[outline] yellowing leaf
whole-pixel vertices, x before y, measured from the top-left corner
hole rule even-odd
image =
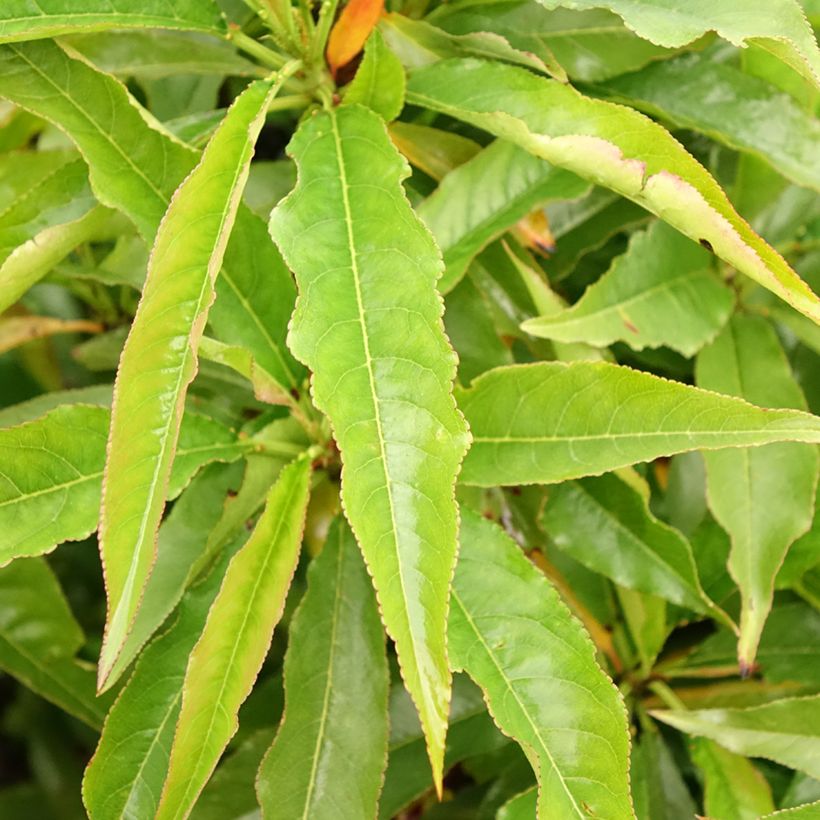
[[[328,63],[334,75],[340,67],[348,63],[360,52],[379,19],[384,9],[384,0],[350,0],[342,11],[329,36],[326,54]]]

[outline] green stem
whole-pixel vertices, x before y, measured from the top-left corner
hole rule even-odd
[[[654,681],[650,683],[648,688],[662,700],[668,708],[686,710],[687,708],[685,704],[664,681]]]
[[[229,30],[228,39],[234,43],[239,49],[256,58],[261,63],[267,67],[277,70],[283,68],[291,59],[268,48],[246,34],[237,25],[231,25]]]
[[[332,26],[334,22],[338,5],[338,0],[322,0],[322,3],[310,54],[311,62],[316,63],[322,61],[325,50]]]

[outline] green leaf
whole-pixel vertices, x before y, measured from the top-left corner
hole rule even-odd
[[[200,31],[223,35],[227,33],[227,27],[217,5],[211,0],[141,0],[137,6],[128,0],[84,0],[81,10],[69,0],[43,0],[36,2],[29,0],[6,0],[0,10],[0,42],[12,42],[40,38],[48,38],[79,31],[151,27]]]
[[[163,30],[135,31],[108,31],[104,33],[78,34],[63,37],[61,41],[103,71],[127,78],[155,79],[181,74],[208,74],[234,76],[259,76],[259,67],[240,56],[231,44],[213,37],[196,33]]]
[[[542,522],[548,533],[558,547],[589,568],[606,576],[629,589],[656,595],[704,614],[716,615],[716,607],[706,596],[699,581],[691,547],[682,534],[655,518],[649,510],[647,499],[616,475],[607,474],[599,477],[563,483],[549,491]]]
[[[544,577],[498,527],[463,508],[460,556],[454,581],[449,635],[452,668],[466,671],[484,691],[492,715],[502,731],[519,741],[540,780],[538,817],[632,817],[628,777],[629,743],[624,705],[617,690],[596,663],[594,646]]]
[[[130,96],[124,86],[111,76],[98,71],[81,60],[72,59],[54,43],[43,41],[0,47],[0,94],[56,124],[74,140],[88,163],[92,186],[98,200],[127,214],[150,245],[175,190],[195,166],[199,154],[168,135]],[[210,312],[209,321],[221,342],[248,346],[257,364],[286,388],[297,387],[301,371],[286,351],[284,340],[295,294],[293,281],[268,235],[264,222],[240,205],[225,256],[224,267],[216,283],[217,300]]]
[[[455,358],[441,326],[442,303],[434,287],[442,265],[432,238],[414,215],[399,184],[410,170],[390,143],[382,120],[361,106],[346,106],[305,120],[288,148],[299,166],[299,184],[271,215],[271,232],[296,276],[300,293],[288,340],[294,355],[312,370],[313,401],[330,419],[343,460],[342,493],[347,515],[373,577],[387,631],[395,641],[404,679],[419,710],[427,737],[433,770],[439,787],[450,687],[445,648],[447,597],[455,559],[457,522],[452,486],[468,440],[465,423],[455,407],[451,392]]]
[[[389,133],[393,142],[410,163],[421,170],[435,180],[441,180],[445,175],[477,154],[481,149],[480,145],[467,137],[451,132],[413,123],[396,122],[389,125]]]
[[[607,187],[645,207],[694,240],[707,244],[716,254],[814,320],[820,322],[820,301],[784,260],[759,237],[739,217],[714,179],[665,129],[638,113],[612,103],[586,98],[569,86],[533,75],[517,67],[473,60],[450,60],[413,72],[408,83],[407,101],[468,122],[514,142],[538,156]]]
[[[0,526],[4,534],[3,548],[0,552],[0,564],[22,556],[32,556],[47,552],[63,541],[84,539],[96,529],[99,515],[101,486],[110,413],[106,408],[81,405],[69,405],[53,409],[43,417],[16,427],[0,429]],[[168,489],[169,497],[177,496],[200,466],[215,460],[233,461],[250,448],[247,443],[237,441],[231,432],[218,423],[200,416],[188,415],[182,427],[175,466]]]
[[[94,728],[100,728],[108,703],[96,701],[93,668],[73,658],[85,639],[71,611],[55,576],[44,559],[32,558],[16,561],[0,570],[0,669],[16,678],[33,691]]]
[[[379,803],[379,819],[389,820],[420,796],[434,787],[426,752],[424,734],[411,699],[401,685],[397,683],[391,691],[389,720],[390,732],[388,764]],[[498,730],[488,714],[481,692],[465,675],[455,675],[454,679],[444,760],[445,770],[468,757],[497,750],[510,743]]]
[[[712,739],[728,750],[747,757],[763,757],[816,778],[820,777],[820,706],[820,695],[774,701],[747,709],[733,708],[719,709],[652,711],[653,717],[685,733]]]
[[[635,107],[679,126],[700,131],[733,149],[750,153],[767,161],[784,176],[797,184],[820,190],[820,172],[814,159],[820,150],[820,122],[777,88],[730,65],[717,62],[708,52],[702,55],[690,54],[649,67],[635,74],[616,79],[605,86],[607,92]]]
[[[818,820],[820,817],[820,801],[814,803],[783,810],[765,816],[759,820]]]
[[[812,31],[797,0],[689,0],[683,5],[674,0],[538,0],[547,9],[565,7],[580,10],[607,8],[621,17],[628,28],[643,38],[662,46],[673,48],[685,45],[712,30],[737,47],[754,44],[770,52],[815,84],[820,84],[820,53]]]
[[[311,563],[307,591],[291,623],[284,670],[285,690],[285,714],[274,742],[262,763],[257,780],[257,790],[264,817],[349,818],[354,820],[375,815],[386,760],[388,731],[387,720],[388,675],[383,634],[372,586],[353,536],[344,520],[335,519],[320,555]]]
[[[709,253],[660,221],[645,232],[634,234],[624,255],[616,259],[608,271],[570,308],[526,321],[522,327],[531,334],[564,342],[584,342],[601,348],[622,340],[635,350],[665,345],[689,357],[714,338],[730,315],[734,302],[732,291],[721,283],[710,269],[711,261]]]
[[[0,428],[16,426],[36,419],[55,409],[64,405],[84,404],[105,407],[111,407],[113,385],[103,385],[80,388],[54,391],[42,394],[24,402],[2,408],[0,412]]]
[[[760,772],[744,757],[733,754],[714,742],[699,738],[692,743],[694,761],[704,775],[704,807],[707,815],[725,820],[755,820],[775,809],[769,784]]]
[[[580,81],[598,81],[640,68],[650,61],[668,56],[670,52],[640,38],[622,24],[616,15],[604,10],[580,12],[563,9],[549,12],[538,4],[518,0],[489,3],[475,3],[468,0],[440,5],[429,18],[451,34],[462,35],[477,32],[493,32],[506,38],[513,46],[542,58],[556,60],[572,79]]]
[[[684,781],[680,770],[672,754],[660,733],[651,728],[642,732],[633,747],[630,774],[637,816],[638,820],[678,820],[696,816],[696,807]]]
[[[239,707],[251,690],[269,648],[275,626],[281,617],[290,583],[299,557],[311,472],[309,459],[301,458],[285,469],[270,492],[265,510],[246,544],[232,559],[201,635],[190,655],[182,691],[182,703],[168,763],[168,774],[156,814],[157,820],[187,816],[238,726],[237,715]]]
[[[497,820],[531,820],[536,816],[537,806],[538,792],[537,788],[533,787],[516,796],[503,805],[496,815]]]
[[[566,82],[566,73],[547,46],[542,43],[538,50],[521,50],[512,46],[506,37],[506,32],[500,33],[497,29],[451,34],[424,21],[416,20],[394,13],[384,16],[380,22],[380,27],[390,47],[406,67],[410,69],[421,67],[445,58],[458,57],[477,57],[499,60],[523,66],[538,72],[551,75]]]
[[[474,442],[463,465],[461,480],[466,483],[487,486],[558,482],[613,470],[625,466],[688,450],[754,446],[781,441],[820,442],[820,418],[796,410],[764,410],[737,399],[726,397],[619,366],[600,362],[550,362],[499,368],[477,378],[469,390],[458,391],[459,405],[470,425]]]
[[[728,567],[741,592],[742,602],[738,656],[742,666],[751,666],[765,621],[771,607],[775,577],[792,542],[809,529],[814,515],[815,493],[820,465],[816,447],[787,443],[751,450],[743,449],[706,455],[709,506],[716,519],[732,538]],[[712,345],[702,351],[697,360],[696,379],[700,386],[766,406],[805,409],[805,401],[773,329],[763,318],[738,314]]]
[[[404,70],[400,62],[393,52],[387,47],[378,29],[374,29],[365,44],[363,59],[353,80],[347,88],[344,95],[344,102],[350,104],[359,103],[379,114],[388,123],[398,117],[404,105],[404,96],[406,81]]]
[[[115,387],[100,519],[100,541],[108,604],[105,636],[100,658],[100,686],[104,685],[131,626],[156,557],[156,534],[165,504],[165,488],[172,467],[186,390],[197,370],[197,349],[214,295],[214,286],[247,176],[256,138],[263,125],[267,107],[283,80],[276,83],[257,81],[237,98],[203,154],[198,166],[178,189],[158,231],[152,251],[142,298],[120,359]]]
[[[150,643],[138,660],[133,673],[108,714],[96,751],[86,770],[83,782],[83,801],[91,820],[136,820],[155,816],[160,794],[168,769],[169,754],[180,706],[186,665],[204,625],[211,605],[218,592],[230,554],[243,543],[240,538],[224,555],[208,575],[186,592],[169,627]]]
[[[436,191],[422,203],[417,212],[433,234],[443,254],[446,270],[438,285],[440,292],[447,293],[460,281],[473,257],[527,214],[551,200],[571,199],[583,195],[589,187],[574,174],[556,168],[509,142],[498,140],[445,176]]]

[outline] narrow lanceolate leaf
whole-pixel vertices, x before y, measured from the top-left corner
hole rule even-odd
[[[0,42],[10,42],[41,38],[48,38],[79,31],[133,28],[156,28],[185,29],[220,34],[227,33],[226,24],[216,3],[211,0],[141,0],[137,5],[131,0],[83,0],[81,7],[69,0],[44,0],[38,3],[27,0],[5,0],[0,11]]]
[[[764,410],[735,398],[726,397],[623,367],[601,362],[548,363],[499,368],[477,378],[469,390],[459,391],[459,405],[469,422],[474,442],[464,463],[461,480],[469,484],[488,486],[557,482],[605,472],[627,465],[689,450],[755,446],[782,441],[820,442],[820,418],[793,409]]]
[[[765,758],[805,773],[815,778],[820,778],[820,696],[785,699],[746,709],[732,708],[720,709],[656,711],[652,713],[654,717],[688,734],[709,738],[738,755]]]
[[[587,818],[591,816],[622,818],[633,817],[628,778],[629,746],[625,707],[615,687],[596,663],[594,646],[549,583],[499,527],[468,511],[462,510],[461,551],[454,581],[449,631],[451,661],[454,669],[466,671],[483,690],[491,713],[502,731],[515,739],[523,748],[539,780],[538,818]]]
[[[127,214],[150,245],[174,192],[196,164],[198,153],[162,132],[117,79],[71,57],[53,42],[40,41],[0,46],[0,95],[52,122],[75,141],[89,166],[91,184],[99,201]],[[241,204],[216,286],[217,300],[208,317],[219,341],[249,347],[256,363],[286,389],[297,386],[302,371],[286,351],[284,340],[296,290],[291,277],[269,237],[264,223]],[[30,259],[20,259],[15,275],[25,278],[32,265]],[[63,256],[80,243],[76,242],[63,252]],[[6,263],[6,268],[15,261],[16,253]],[[32,283],[28,278],[22,292]]]
[[[547,9],[563,7],[579,10],[606,8],[619,15],[630,30],[658,45],[675,48],[687,44],[712,30],[735,46],[751,43],[772,53],[816,85],[820,85],[820,51],[798,0],[689,0],[684,4],[671,0],[538,0]]]
[[[734,300],[732,291],[721,283],[711,270],[711,254],[659,221],[646,232],[634,235],[627,250],[597,282],[590,286],[579,301],[569,308],[527,321],[521,326],[530,334],[563,342],[582,342],[603,348],[617,341],[623,341],[635,350],[666,345],[688,357],[693,355],[716,335],[731,313]]]
[[[104,684],[131,625],[156,556],[156,533],[165,503],[166,490],[183,411],[185,393],[197,370],[197,349],[214,295],[214,285],[245,183],[256,137],[261,129],[268,104],[279,85],[258,80],[238,98],[204,152],[200,163],[178,190],[159,229],[151,255],[143,295],[120,361],[115,388],[100,524],[100,546],[108,599],[106,630],[100,661],[100,684]]]
[[[404,679],[418,707],[426,733],[434,772],[440,779],[450,686],[445,647],[448,590],[455,560],[457,517],[452,486],[468,440],[464,420],[456,409],[451,392],[455,358],[441,327],[442,304],[434,286],[443,266],[433,240],[414,215],[399,185],[409,170],[391,144],[381,119],[357,105],[313,116],[300,127],[289,149],[300,167],[298,188],[272,213],[271,231],[297,279],[300,294],[289,337],[291,349],[313,372],[313,396],[318,407],[328,414],[343,458],[342,490],[346,513],[373,576],[386,627],[396,644]]]
[[[717,62],[708,54],[692,54],[651,66],[639,72],[612,81],[606,85],[607,92],[648,113],[658,115],[678,126],[700,131],[734,149],[751,153],[765,160],[786,177],[799,185],[820,189],[820,172],[814,159],[820,150],[820,122],[803,109],[796,101],[772,85],[725,63]]]
[[[734,754],[711,740],[699,739],[692,743],[693,760],[704,775],[704,807],[708,816],[730,820],[756,820],[763,815],[773,812],[775,808],[770,786],[764,777],[746,757]]]
[[[333,73],[354,58],[363,47],[371,32],[374,28],[384,8],[384,0],[350,0],[343,9],[330,34],[326,52],[327,61]]]
[[[285,692],[285,715],[275,740],[258,771],[257,791],[264,818],[284,817],[338,820],[375,817],[387,752],[387,711],[388,677],[383,632],[371,584],[354,538],[344,520],[335,520],[322,551],[312,564],[308,575],[308,590],[291,624],[284,670]]]
[[[589,185],[572,173],[556,168],[509,142],[498,140],[446,176],[433,194],[418,207],[418,214],[430,229],[442,251],[446,269],[438,288],[443,293],[447,293],[461,280],[472,258],[491,242],[532,211],[552,199],[560,200],[577,198],[589,190]]]
[[[353,80],[345,91],[344,99],[347,104],[359,103],[378,113],[388,122],[396,118],[403,108],[406,80],[403,67],[397,57],[387,46],[378,29],[374,29],[366,43],[363,59]]]
[[[815,508],[815,492],[820,464],[815,446],[786,443],[751,450],[745,449],[706,454],[709,505],[716,519],[731,536],[732,546],[727,567],[741,590],[742,605],[738,656],[742,666],[748,667],[753,663],[763,627],[771,607],[775,577],[791,544],[811,526]],[[697,361],[696,377],[699,385],[766,406],[805,409],[805,401],[773,328],[763,318],[737,315],[713,344],[702,352]]]
[[[238,725],[237,712],[250,691],[269,648],[275,626],[282,614],[287,593],[299,557],[310,479],[310,460],[302,458],[284,470],[269,494],[266,509],[244,547],[232,559],[219,592],[212,605],[202,634],[190,655],[182,695],[182,704],[171,749],[167,777],[156,816],[157,820],[187,816]]]
[[[497,820],[531,820],[536,816],[537,808],[538,793],[537,788],[533,787],[509,800],[500,808],[496,816]]]
[[[779,255],[748,227],[747,223],[740,218],[715,180],[667,131],[638,112],[607,102],[585,97],[567,85],[534,75],[517,67],[473,60],[450,60],[413,72],[408,83],[408,101],[461,119],[516,143],[538,156],[625,196],[661,217],[690,238],[712,248],[716,254],[814,320],[820,322],[820,300]]]
[[[18,426],[0,430],[0,531],[4,532],[0,552],[0,565],[15,558],[41,554],[68,540],[82,540],[97,528],[106,443],[110,414],[107,408],[77,404],[53,409],[45,416]],[[177,495],[201,465],[214,460],[234,461],[250,448],[245,442],[237,442],[233,434],[219,423],[189,414],[182,427],[176,462],[168,490],[170,498]]]
[[[226,554],[207,576],[185,594],[169,627],[149,645],[140,657],[131,676],[107,716],[96,751],[85,773],[82,790],[85,807],[91,820],[135,820],[155,816],[160,794],[168,769],[169,754],[182,697],[182,688],[188,659],[205,623],[209,609],[219,589],[229,555]]]
[[[547,532],[560,548],[591,569],[605,575],[625,587],[661,597],[701,613],[715,615],[715,607],[702,590],[690,544],[680,532],[658,520],[650,513],[646,499],[617,475],[608,475],[563,483],[550,491],[542,520]]]
[[[30,689],[96,729],[101,725],[107,704],[96,702],[92,669],[73,658],[83,642],[83,634],[70,609],[56,578],[46,562],[39,558],[19,560],[0,570],[0,670],[13,676]]]

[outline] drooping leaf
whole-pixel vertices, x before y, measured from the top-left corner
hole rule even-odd
[[[419,168],[435,180],[440,180],[448,173],[473,157],[481,150],[481,146],[472,140],[459,134],[414,123],[396,122],[389,126],[390,137],[396,146],[412,165]]]
[[[0,563],[6,563],[14,558],[45,553],[64,541],[84,539],[96,529],[99,515],[101,487],[110,414],[106,408],[81,405],[69,405],[53,409],[40,419],[0,430],[0,528],[4,534]],[[188,414],[182,427],[175,466],[168,489],[169,498],[177,495],[201,466],[213,460],[232,461],[249,449],[245,442],[237,442],[232,433],[221,425],[203,417]]]
[[[563,483],[550,491],[542,520],[547,531],[556,544],[590,569],[603,574],[625,587],[661,597],[704,614],[716,615],[716,608],[702,590],[690,544],[681,533],[655,518],[648,509],[647,499],[616,475],[608,474],[598,477]]]
[[[412,212],[399,183],[409,170],[390,143],[382,120],[359,106],[344,106],[335,111],[319,114],[304,122],[288,148],[299,166],[299,185],[272,213],[270,229],[297,279],[300,294],[288,339],[293,353],[311,369],[314,401],[330,418],[343,461],[342,492],[346,513],[372,573],[386,628],[395,641],[405,681],[419,709],[436,778],[440,778],[450,683],[444,647],[448,589],[455,559],[457,519],[452,486],[468,440],[464,421],[456,409],[450,390],[456,364],[441,325],[442,303],[434,287],[442,264],[432,238]]]
[[[281,617],[290,583],[298,561],[308,497],[311,468],[309,459],[302,457],[284,470],[270,492],[265,509],[248,541],[230,562],[221,587],[212,605],[201,635],[190,655],[182,691],[182,701],[171,748],[165,783],[156,815],[157,820],[187,816],[238,726],[237,715],[239,707],[251,690],[269,648],[275,626]]]
[[[451,660],[454,669],[466,671],[484,691],[490,710],[500,728],[520,743],[540,780],[538,817],[633,816],[628,780],[629,745],[624,706],[613,684],[596,664],[594,646],[547,581],[498,527],[463,508],[460,555],[454,581],[449,632]]]
[[[123,77],[154,79],[180,74],[210,74],[234,76],[259,76],[259,67],[241,57],[230,43],[197,33],[166,30],[139,31],[139,30],[86,34],[77,34],[63,37],[61,42],[68,45],[101,70]]]
[[[199,164],[176,193],[158,231],[152,252],[142,298],[122,354],[116,379],[103,490],[100,526],[100,545],[108,602],[105,636],[100,659],[100,685],[104,684],[131,626],[156,556],[156,533],[165,503],[165,488],[172,466],[187,387],[196,374],[198,345],[214,295],[214,284],[238,207],[256,141],[270,100],[280,88],[280,82],[257,81],[238,97],[203,154]]]
[[[609,188],[653,212],[692,239],[704,243],[720,257],[816,321],[820,321],[820,301],[785,261],[749,228],[732,207],[724,193],[707,171],[663,128],[637,112],[604,101],[587,98],[567,85],[539,77],[513,66],[474,60],[450,60],[415,71],[408,81],[408,102],[453,116],[516,143],[552,163]]]
[[[0,570],[0,670],[13,676],[30,689],[96,729],[101,725],[108,703],[95,700],[94,668],[73,658],[85,638],[70,609],[56,577],[42,558],[20,559]]]
[[[658,45],[674,48],[688,44],[711,30],[735,46],[754,44],[770,52],[815,84],[820,84],[820,52],[810,27],[797,0],[688,0],[684,6],[674,0],[538,0],[547,10],[562,7],[580,10],[606,8],[619,15],[630,30]]]
[[[257,792],[264,817],[352,818],[374,817],[386,761],[388,732],[387,721],[388,675],[382,629],[371,584],[354,537],[343,520],[334,521],[321,553],[311,564],[307,591],[289,629],[289,647],[285,659],[285,714],[275,740],[259,768]]]
[[[150,245],[175,190],[196,164],[198,153],[165,134],[117,80],[68,55],[54,43],[43,41],[0,47],[0,94],[56,124],[74,140],[89,165],[91,183],[98,200],[127,214]],[[284,340],[295,293],[292,279],[269,237],[263,221],[240,205],[225,256],[224,266],[216,284],[217,299],[208,318],[220,341],[247,346],[259,366],[285,388],[297,387],[301,371],[285,348]],[[22,275],[31,268],[31,261],[23,259],[20,265]]]
[[[341,67],[348,63],[360,52],[384,9],[384,0],[348,0],[329,35],[326,53],[327,60],[333,74]]]
[[[6,0],[0,12],[0,42],[11,42],[41,38],[48,38],[79,31],[151,27],[200,31],[222,35],[227,32],[226,24],[217,5],[211,0],[140,0],[138,6],[128,0],[83,0],[82,8],[67,0]]]
[[[637,820],[678,820],[685,817],[696,816],[696,807],[684,781],[681,772],[668,746],[659,731],[643,731],[633,746],[630,774],[636,812]]]
[[[613,14],[604,10],[585,11],[581,12],[564,9],[549,11],[534,3],[511,0],[495,3],[475,3],[468,1],[440,5],[429,18],[447,31],[460,36],[474,32],[493,32],[503,36],[514,46],[541,58],[557,60],[573,80],[598,81],[640,68],[650,61],[668,56],[671,52],[635,35]]]
[[[433,790],[433,782],[426,753],[424,734],[411,699],[401,685],[395,685],[391,691],[389,720],[390,732],[388,764],[379,803],[379,819],[389,820],[422,794]],[[492,752],[510,743],[499,731],[489,715],[480,690],[464,675],[455,675],[454,679],[444,760],[445,770],[471,756]]]
[[[771,606],[775,577],[791,543],[810,528],[814,513],[815,494],[820,466],[816,447],[787,443],[750,450],[745,449],[706,454],[709,507],[716,519],[733,539],[727,567],[741,590],[742,605],[738,654],[741,664],[749,666],[753,663],[758,642]],[[773,329],[763,318],[740,315],[734,317],[716,341],[698,356],[696,373],[697,383],[706,388],[741,397],[759,405],[805,409],[805,401]]]
[[[814,160],[820,148],[820,121],[811,116],[792,99],[773,86],[730,65],[717,62],[707,54],[691,54],[651,66],[639,72],[611,81],[605,88],[613,95],[650,114],[659,115],[678,126],[700,131],[733,149],[748,152],[765,160],[787,178],[798,184],[820,190],[820,173]]]
[[[230,554],[243,544],[241,536],[225,554],[208,575],[186,592],[169,627],[151,642],[140,657],[131,676],[107,716],[96,751],[86,770],[82,786],[84,804],[91,820],[136,819],[155,816],[163,783],[167,774],[170,749],[180,708],[186,664],[205,623],[209,609],[218,592]]]
[[[60,334],[83,334],[90,333],[95,334],[103,331],[104,326],[98,322],[80,319],[74,320],[65,320],[47,316],[14,316],[6,318],[0,318],[0,355],[7,352],[28,342]]]
[[[450,291],[463,276],[471,259],[492,241],[530,212],[552,199],[573,199],[585,193],[589,186],[573,174],[557,168],[505,140],[498,140],[445,176],[436,191],[421,204],[417,212],[433,234],[443,254],[446,270],[438,285],[442,294]]]
[[[692,743],[694,761],[704,775],[704,807],[708,816],[733,820],[757,820],[763,815],[773,812],[775,808],[770,787],[764,776],[745,758],[728,751],[717,743],[704,739],[698,739]]]
[[[416,20],[394,13],[385,16],[379,25],[390,47],[408,69],[418,68],[445,58],[458,57],[477,57],[500,60],[523,66],[541,73],[549,74],[564,82],[567,78],[566,72],[543,42],[537,51],[514,48],[505,36],[494,29],[480,30],[473,32],[451,34],[425,21]]]
[[[779,441],[820,442],[820,418],[795,410],[764,410],[737,399],[719,395],[623,367],[601,362],[545,363],[498,368],[477,378],[469,389],[458,391],[459,406],[469,422],[474,442],[464,462],[461,481],[484,486],[555,482],[598,474],[635,463],[690,450],[756,446]]]
[[[345,91],[344,99],[347,104],[359,103],[378,113],[387,122],[394,120],[400,113],[404,105],[405,77],[404,70],[398,59],[386,45],[378,29],[374,29],[367,40],[362,61],[353,80]]]
[[[522,328],[533,335],[566,342],[584,342],[601,348],[622,340],[635,350],[665,345],[687,356],[692,356],[706,343],[712,340],[730,315],[734,301],[732,291],[722,284],[710,269],[710,254],[661,222],[657,222],[645,233],[634,234],[627,250],[598,281],[589,287],[580,300],[569,308],[527,321]]]
[[[820,696],[815,695],[774,701],[747,709],[738,708],[654,711],[653,716],[683,732],[713,740],[734,753],[748,757],[762,757],[818,778],[820,773]]]

